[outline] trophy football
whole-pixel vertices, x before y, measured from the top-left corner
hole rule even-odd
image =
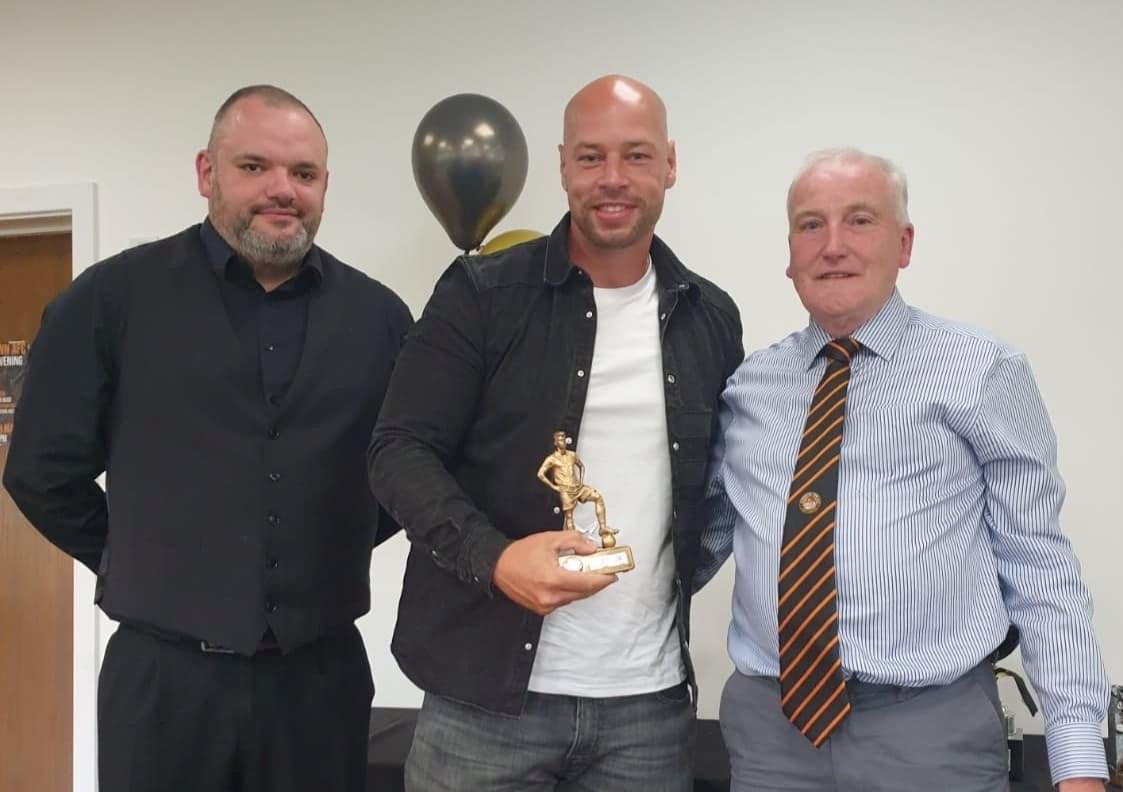
[[[626,546],[618,546],[615,535],[618,531],[608,526],[604,499],[596,489],[584,483],[584,466],[575,453],[566,447],[566,434],[560,431],[553,433],[554,451],[545,458],[537,473],[538,479],[559,494],[561,512],[564,517],[563,530],[577,530],[573,516],[576,505],[584,503],[592,503],[595,509],[597,525],[601,548],[589,555],[563,554],[558,557],[559,566],[569,571],[611,574],[632,570],[635,566],[631,549]]]

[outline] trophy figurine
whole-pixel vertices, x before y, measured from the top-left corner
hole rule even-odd
[[[561,512],[564,517],[563,530],[576,530],[573,515],[575,507],[581,503],[593,503],[595,510],[601,549],[584,556],[573,554],[560,555],[558,559],[559,566],[570,571],[582,571],[610,574],[634,569],[634,561],[631,549],[626,546],[617,546],[615,535],[618,530],[608,527],[604,499],[598,491],[584,483],[584,466],[574,451],[567,449],[564,432],[553,432],[554,451],[544,460],[537,473],[538,479],[559,494]]]

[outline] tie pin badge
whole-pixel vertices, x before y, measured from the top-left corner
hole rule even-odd
[[[805,514],[811,515],[818,510],[822,503],[822,498],[817,492],[806,492],[800,498],[798,502],[800,511]]]

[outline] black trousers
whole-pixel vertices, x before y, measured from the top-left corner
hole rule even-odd
[[[356,627],[284,655],[274,650],[250,657],[202,652],[196,645],[161,638],[123,624],[109,640],[98,687],[99,781],[103,792],[365,792],[368,728],[373,688],[369,663]]]

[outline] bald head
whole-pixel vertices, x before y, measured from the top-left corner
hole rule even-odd
[[[674,144],[668,139],[666,107],[655,91],[637,80],[618,75],[606,75],[584,86],[567,104],[564,112],[563,141],[559,148],[562,185],[567,194],[571,217],[569,240],[571,258],[589,272],[596,285],[611,287],[630,283],[642,276],[655,227],[662,211],[665,191],[676,183],[677,161]]]
[[[563,122],[563,146],[572,144],[578,121],[585,114],[595,114],[618,109],[633,113],[641,113],[647,116],[661,140],[666,141],[668,137],[667,117],[666,108],[662,100],[650,87],[639,81],[623,75],[612,74],[600,77],[587,84],[570,99],[565,108]]]

